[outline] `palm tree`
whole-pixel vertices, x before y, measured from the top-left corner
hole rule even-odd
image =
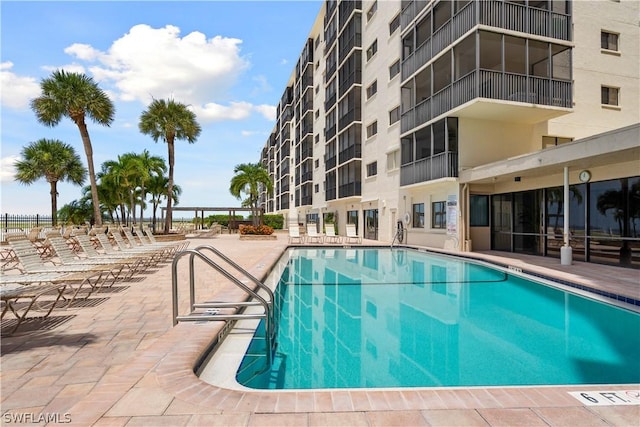
[[[22,159],[17,161],[15,165],[17,172],[15,176],[16,181],[28,185],[43,177],[50,183],[52,225],[57,226],[57,181],[67,181],[77,185],[82,185],[86,177],[87,172],[72,146],[55,139],[41,139],[23,148],[21,155]]]
[[[187,140],[188,143],[194,143],[201,132],[201,128],[196,119],[196,115],[185,105],[171,99],[167,101],[163,100],[153,100],[146,111],[142,113],[139,124],[140,131],[144,134],[150,135],[156,143],[160,139],[167,143],[168,147],[169,175],[167,190],[167,215],[165,219],[164,233],[167,234],[171,226],[172,218],[172,206],[174,181],[174,143],[176,139],[181,140]]]
[[[123,221],[128,224],[130,218],[135,212],[135,199],[136,189],[139,184],[140,178],[145,172],[141,162],[134,153],[126,153],[122,155],[119,155],[117,160],[110,160],[102,164],[102,171],[99,175],[100,181],[102,185],[111,186],[117,197],[120,206]]]
[[[258,225],[260,221],[258,214],[258,206],[260,193],[261,189],[266,189],[269,194],[273,189],[273,184],[270,176],[266,168],[261,163],[248,163],[237,165],[234,169],[235,176],[231,179],[230,192],[236,198],[241,198],[241,193],[245,193],[249,197],[242,203],[249,205],[252,211],[252,217],[254,225]]]
[[[149,180],[156,176],[161,176],[168,170],[164,159],[158,156],[153,156],[145,149],[138,157],[145,172],[140,180],[141,193],[140,216],[140,226],[142,226],[143,220],[144,204],[146,200],[147,192],[146,186]]]
[[[30,105],[40,123],[53,127],[60,123],[63,117],[68,117],[76,124],[80,132],[87,159],[95,223],[98,227],[102,225],[96,178],[93,161],[93,153],[92,146],[85,120],[86,116],[101,125],[108,126],[112,123],[115,112],[115,107],[104,91],[99,88],[92,78],[80,73],[68,73],[63,70],[58,70],[53,72],[51,76],[41,81],[42,96],[32,100]]]
[[[151,177],[148,183],[148,191],[151,195],[152,207],[152,228],[155,233],[156,227],[156,217],[157,209],[163,198],[167,198],[168,182],[168,177],[157,175]],[[178,185],[174,185],[172,194],[173,198],[173,203],[177,204],[179,200],[178,196],[182,193],[181,187]]]

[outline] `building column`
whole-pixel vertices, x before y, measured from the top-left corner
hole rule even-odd
[[[564,204],[564,216],[563,214],[564,227],[563,231],[564,243],[560,250],[561,260],[561,265],[572,265],[572,249],[569,244],[570,240],[569,215],[569,169],[566,165],[564,168],[564,192],[563,196]]]

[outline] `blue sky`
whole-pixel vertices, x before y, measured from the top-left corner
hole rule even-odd
[[[40,95],[40,81],[57,69],[84,73],[92,77],[111,98],[116,108],[115,120],[109,128],[88,122],[94,153],[94,165],[98,171],[102,163],[126,152],[140,153],[146,149],[153,154],[167,158],[167,146],[139,133],[138,120],[150,100],[172,98],[193,107],[203,131],[195,145],[180,140],[176,144],[175,182],[183,188],[179,206],[239,206],[241,202],[230,195],[228,189],[235,164],[259,161],[260,151],[274,125],[275,109],[322,3],[318,1],[109,1],[38,1],[4,1],[0,2],[0,143],[1,213],[50,213],[49,186],[44,179],[27,186],[15,182],[13,165],[25,145],[42,138],[58,139],[73,146],[86,165],[86,158],[77,127],[67,118],[54,128],[39,125],[28,101]],[[61,182],[58,187],[58,207],[81,197],[80,187]]]

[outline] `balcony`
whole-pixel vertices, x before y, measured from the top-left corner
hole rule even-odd
[[[403,186],[434,180],[447,177],[458,177],[458,154],[453,152],[445,152],[431,157],[419,160],[401,167],[400,181],[400,185]]]
[[[571,15],[567,15],[523,5],[494,0],[471,1],[458,12],[410,55],[405,58],[402,63],[402,80],[404,81],[429,61],[434,56],[444,50],[453,42],[477,25],[483,25],[563,40],[570,41],[572,37],[570,29],[572,24]],[[404,10],[411,9],[411,6]],[[414,8],[419,8],[418,4]]]
[[[361,182],[355,182],[351,183],[344,184],[339,186],[338,192],[339,194],[339,198],[344,198],[354,196],[361,196]]]
[[[475,99],[482,101],[490,100],[509,101],[509,104],[491,103],[483,102],[481,106],[473,104],[456,113],[458,116],[479,117],[500,120],[509,118],[514,121],[532,123],[566,114],[566,109],[572,108],[572,81],[483,70],[475,70],[459,79],[420,104],[405,112],[401,118],[401,133],[407,132],[447,112]],[[525,104],[520,109],[509,107],[513,102]]]

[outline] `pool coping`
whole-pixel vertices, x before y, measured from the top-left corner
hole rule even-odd
[[[281,413],[346,412],[402,410],[429,409],[468,409],[546,407],[570,407],[583,406],[569,392],[610,389],[637,391],[639,384],[553,385],[517,386],[439,387],[353,389],[287,390],[238,390],[212,385],[199,378],[195,371],[208,352],[219,344],[225,333],[223,322],[210,322],[206,324],[180,323],[165,335],[162,346],[171,349],[154,369],[159,385],[180,399],[190,403],[224,411],[239,411]],[[254,268],[247,270],[263,281],[270,273],[284,252],[292,247],[311,248],[315,246],[303,245],[287,245],[279,254],[270,253],[258,263],[259,271]],[[440,251],[404,245],[403,247],[447,255],[460,256],[457,252]],[[511,264],[492,262],[481,257],[461,256],[472,260],[491,263],[508,269]],[[382,245],[332,245],[338,247],[357,248],[378,247]],[[561,280],[549,276],[551,282],[563,284]],[[530,274],[530,270],[524,268],[520,271]],[[184,336],[189,336],[188,344],[184,342]],[[326,244],[316,248],[327,248]]]

